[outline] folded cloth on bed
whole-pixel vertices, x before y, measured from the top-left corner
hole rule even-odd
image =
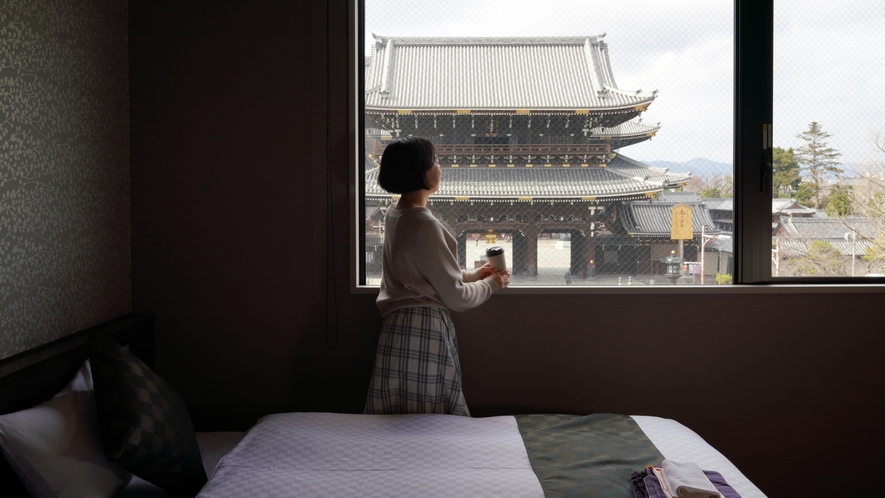
[[[673,498],[678,496],[675,492],[671,493],[664,483],[663,467],[647,467],[647,468],[634,474],[631,478],[631,483],[634,487],[634,498]],[[741,496],[724,478],[720,472],[705,470],[703,472],[718,491],[722,498],[741,498]],[[645,489],[636,490],[637,484],[640,480],[645,485]]]
[[[697,464],[689,462],[680,463],[665,459],[662,464],[664,482],[670,493],[671,494],[680,498],[719,498],[722,496]]]
[[[644,482],[644,478],[648,475],[648,471],[644,469],[642,470],[633,472],[630,479],[631,483],[631,488],[634,498],[648,498],[648,493],[647,488]]]
[[[654,472],[649,472],[645,479],[645,483],[649,494],[649,498],[671,498],[664,490],[661,482],[658,477]]]
[[[703,472],[724,498],[741,498],[740,494],[730,485],[726,481],[722,475],[718,472],[705,470]]]
[[[634,468],[643,468],[665,458],[649,439],[632,417],[615,414],[595,414],[583,416],[563,414],[528,414],[515,417],[533,468],[536,473],[547,498],[578,497],[587,496],[587,490],[592,489],[594,496],[619,497],[630,498],[631,492],[625,485]]]
[[[634,498],[668,498],[662,488],[657,476],[655,475],[652,467],[646,467],[648,468],[633,472],[631,479],[631,485]]]

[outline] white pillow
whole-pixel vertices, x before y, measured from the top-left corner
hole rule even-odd
[[[132,474],[105,458],[98,422],[90,367],[88,359],[67,386],[51,399],[32,408],[0,416],[0,444],[4,456],[33,497],[111,497],[123,489],[131,479]]]

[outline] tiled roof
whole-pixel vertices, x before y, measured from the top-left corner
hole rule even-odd
[[[811,244],[816,241],[824,241],[845,256],[865,254],[868,248],[874,245],[869,239],[875,239],[881,232],[885,226],[885,220],[871,220],[859,217],[851,216],[842,219],[838,218],[812,217],[808,218],[782,215],[778,218],[778,222],[774,238],[778,245],[782,256],[802,256],[806,254]]]
[[[625,198],[659,191],[690,179],[690,173],[678,174],[670,173],[663,169],[652,167],[619,155],[606,167],[534,167],[498,168],[476,167],[443,168],[441,188],[431,197],[435,199],[445,198],[495,199],[523,200],[527,198],[538,199],[563,200],[589,198]],[[370,198],[388,198],[391,196],[377,185],[377,168],[366,172],[366,196]]]
[[[791,214],[805,216],[814,216],[816,212],[813,208],[802,206],[796,199],[788,198],[774,198],[772,201],[772,214]],[[702,200],[707,204],[707,208],[713,210],[733,211],[733,198],[706,198]]]
[[[606,43],[601,39],[605,36],[529,38],[400,38],[375,35],[370,65],[366,70],[365,108],[370,109],[393,109],[554,110],[609,109],[629,107],[649,103],[655,98],[657,92],[625,91],[618,89],[613,76]]]
[[[856,232],[858,241],[864,238],[875,239],[882,231],[885,226],[885,220],[869,220],[865,218],[852,216],[844,218],[823,218],[815,217],[809,218],[782,216],[778,220],[777,236],[787,238],[817,240],[829,239],[836,240],[846,240],[846,233],[850,240],[852,232]]]
[[[643,236],[664,236],[669,237],[671,234],[672,208],[680,204],[689,204],[692,208],[692,230],[695,235],[700,235],[703,225],[705,233],[713,235],[720,233],[713,222],[703,204],[699,202],[692,203],[688,202],[655,200],[650,199],[643,201],[634,201],[626,203],[624,212],[622,216],[622,224],[628,234]]]
[[[595,137],[611,137],[612,141],[612,148],[617,149],[644,141],[655,135],[661,127],[660,123],[651,125],[641,122],[641,120],[630,120],[613,127],[598,127],[591,129],[591,135]]]
[[[703,201],[706,205],[709,210],[733,211],[733,198],[704,198]]]
[[[658,201],[677,204],[682,203],[697,203],[701,202],[701,198],[698,192],[687,192],[683,191],[677,192],[671,192],[667,191],[661,193],[658,197]]]
[[[809,216],[816,213],[815,209],[803,206],[798,203],[796,199],[788,198],[774,198],[772,201],[772,214],[789,214]]]
[[[733,253],[733,239],[731,235],[720,234],[715,238],[709,241],[705,246],[708,251],[714,250],[729,253]]]
[[[634,178],[638,178],[650,183],[671,186],[680,183],[688,182],[691,177],[691,173],[672,173],[666,168],[661,168],[645,164],[622,155],[619,155],[608,164],[607,168],[617,172],[622,175]]]
[[[591,130],[592,136],[610,136],[615,137],[619,136],[642,135],[653,133],[660,129],[661,125],[658,123],[652,125],[644,123],[639,120],[631,120],[614,127],[596,127]]]

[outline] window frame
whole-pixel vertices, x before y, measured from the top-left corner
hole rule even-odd
[[[773,119],[774,37],[774,0],[734,0],[734,233],[734,283],[730,285],[708,286],[695,285],[659,286],[525,286],[508,288],[507,294],[598,294],[602,293],[649,294],[704,294],[824,292],[885,292],[885,277],[772,277],[771,260],[772,145],[769,138]],[[350,230],[351,236],[350,279],[352,293],[377,293],[378,285],[365,285],[365,234],[363,229],[365,176],[360,173],[366,146],[363,136],[365,125],[362,96],[365,83],[362,43],[365,33],[365,0],[348,0],[349,82],[351,115],[349,121],[351,158],[348,164],[351,176],[349,198],[351,210]]]

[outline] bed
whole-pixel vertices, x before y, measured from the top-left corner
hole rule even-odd
[[[88,491],[96,496],[149,497],[187,496],[214,497],[314,496],[318,497],[457,496],[555,497],[564,496],[635,496],[631,477],[666,460],[696,464],[705,471],[712,471],[742,498],[764,497],[763,493],[724,456],[693,431],[674,420],[652,416],[609,414],[526,414],[477,418],[442,415],[374,415],[304,412],[267,414],[246,432],[195,432],[186,413],[176,415],[187,423],[176,433],[188,463],[157,470],[139,472],[140,468],[108,447],[108,427],[115,424],[104,407],[109,397],[101,394],[106,381],[97,344],[108,339],[126,348],[125,357],[142,364],[149,375],[153,360],[153,317],[131,315],[0,361],[0,440],[5,458],[0,463],[0,487],[6,496],[26,496],[43,482],[30,474],[65,472],[55,469],[25,469],[21,461],[31,449],[10,435],[18,420],[40,420],[33,416],[21,417],[70,392],[77,378],[90,375],[84,368],[89,358],[101,424],[95,423],[88,438],[99,448],[86,457],[96,460],[74,476],[89,481],[76,486],[94,486],[107,480],[106,487]],[[83,496],[84,490],[60,480],[62,489],[51,492],[36,491],[45,496]],[[79,468],[80,462],[69,461],[59,468]]]

